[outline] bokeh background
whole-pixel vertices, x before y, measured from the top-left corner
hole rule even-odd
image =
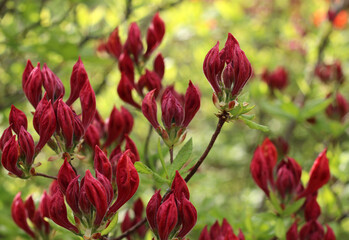
[[[336,60],[340,61],[345,77],[349,72],[349,31],[346,25],[348,19],[344,15],[335,26],[326,19],[331,2],[323,0],[186,0],[44,0],[1,0],[0,5],[0,134],[8,125],[8,115],[12,104],[26,113],[29,119],[33,108],[25,99],[21,86],[22,74],[27,61],[46,63],[63,82],[68,92],[71,70],[80,55],[97,96],[97,108],[103,117],[107,118],[113,106],[124,105],[115,92],[120,76],[116,61],[105,53],[97,52],[98,45],[118,26],[122,41],[126,39],[129,23],[136,21],[144,34],[154,14],[159,12],[166,25],[166,35],[158,50],[165,58],[166,71],[163,84],[174,84],[178,91],[184,92],[190,79],[200,88],[202,96],[201,109],[189,127],[187,139],[192,138],[194,147],[192,158],[197,159],[204,150],[214,130],[217,120],[214,115],[217,111],[211,101],[212,91],[202,71],[202,64],[207,52],[220,40],[222,48],[229,31],[237,38],[253,67],[254,75],[242,92],[242,98],[254,106],[255,121],[270,128],[269,132],[265,133],[249,128],[240,122],[227,123],[203,166],[189,184],[192,202],[198,210],[198,223],[188,238],[197,239],[203,227],[226,218],[235,229],[241,228],[247,239],[271,239],[275,234],[275,220],[262,191],[253,183],[249,170],[249,165],[255,148],[267,136],[274,140],[282,136],[289,144],[289,155],[298,161],[304,169],[302,177],[303,182],[307,181],[310,168],[317,155],[327,146],[332,176],[330,181],[319,193],[319,203],[322,208],[321,223],[328,223],[334,230],[338,239],[349,239],[349,151],[348,120],[339,121],[328,118],[325,113],[327,94],[338,90],[348,99],[348,84],[324,84],[313,74],[316,63],[321,62],[331,64]],[[0,169],[0,239],[29,239],[11,220],[10,206],[15,195],[20,190],[23,197],[33,194],[35,200],[39,200],[42,190],[48,188],[50,182],[45,179],[36,178],[26,181],[9,177],[6,170]],[[272,70],[281,65],[288,71],[288,86],[281,91],[271,91],[266,83],[260,80],[264,69]],[[140,113],[129,107],[135,118],[135,127],[131,136],[136,143],[141,154],[149,125]],[[48,149],[40,155],[41,171],[56,175],[61,161],[47,162],[52,152]],[[152,179],[147,175],[141,175],[141,184],[135,198],[140,196],[146,204],[152,194]],[[57,239],[74,239],[74,235],[57,226]],[[157,151],[158,135],[153,134],[150,151],[154,155]],[[123,213],[129,206],[124,206],[120,215],[121,222]],[[310,123],[309,118],[316,119],[316,123]],[[305,97],[305,107],[300,108]],[[286,220],[285,229],[290,224]]]

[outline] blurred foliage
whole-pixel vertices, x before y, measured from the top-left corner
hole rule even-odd
[[[290,0],[192,0],[188,1],[174,0],[84,0],[1,0],[0,9],[0,133],[8,126],[9,109],[12,103],[28,114],[34,109],[25,101],[21,86],[21,76],[27,61],[46,63],[61,80],[68,90],[71,68],[80,55],[97,96],[97,107],[103,117],[107,118],[113,106],[122,104],[116,93],[116,87],[120,77],[116,62],[107,56],[96,52],[100,39],[105,39],[116,26],[120,26],[121,39],[125,40],[129,23],[136,21],[140,24],[143,35],[155,11],[159,11],[166,24],[165,40],[158,49],[165,58],[166,67],[164,84],[175,84],[177,90],[184,92],[190,78],[199,87],[202,94],[202,108],[189,127],[187,139],[192,138],[193,144],[192,159],[197,159],[204,150],[214,129],[217,120],[214,114],[216,110],[211,100],[212,91],[202,72],[202,64],[206,54],[218,40],[224,44],[228,31],[235,36],[254,67],[254,78],[250,80],[243,92],[247,101],[256,106],[253,111],[256,116],[256,121],[269,127],[272,131],[265,133],[250,129],[241,122],[227,123],[203,166],[189,184],[192,200],[198,211],[198,223],[188,238],[196,239],[204,226],[225,217],[235,229],[241,228],[247,239],[269,239],[275,235],[276,218],[268,212],[263,192],[255,186],[249,172],[249,165],[254,149],[267,136],[273,139],[282,136],[288,141],[290,148],[289,155],[297,160],[304,169],[302,180],[306,180],[311,166],[318,153],[327,147],[333,179],[319,193],[319,202],[323,212],[319,222],[331,224],[338,239],[347,239],[349,235],[349,174],[349,155],[348,120],[343,123],[328,119],[323,111],[329,102],[324,102],[326,95],[339,87],[341,93],[347,96],[348,84],[338,86],[322,84],[312,73],[319,57],[329,64],[336,59],[341,60],[344,74],[348,75],[349,29],[332,29],[327,21],[316,27],[313,23],[313,16],[316,11],[328,11],[327,1],[311,0],[304,1]],[[11,220],[10,205],[16,193],[21,190],[23,198],[33,193],[36,201],[49,184],[46,179],[34,178],[29,181],[11,179],[2,168],[0,179],[0,239],[27,239],[27,237]],[[271,94],[266,84],[259,79],[264,68],[273,69],[280,65],[285,67],[289,73],[289,85],[284,91]],[[136,122],[132,136],[142,154],[144,141],[147,134],[147,123],[140,113],[132,109]],[[152,193],[152,177],[141,174],[141,185],[134,198],[141,197],[146,204]],[[47,162],[51,153],[48,151],[40,155],[41,171],[56,175],[61,162]],[[318,51],[321,40],[328,32],[330,37],[320,57]],[[153,133],[150,150],[153,155],[157,153],[158,137]],[[72,234],[59,228],[57,239],[73,238]],[[309,117],[316,117],[316,125],[306,121]],[[302,98],[307,100],[305,106],[301,108]],[[121,222],[126,207],[120,213]]]

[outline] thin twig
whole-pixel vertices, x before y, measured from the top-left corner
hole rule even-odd
[[[149,157],[149,145],[151,137],[152,131],[153,131],[153,127],[150,123],[148,133],[145,141],[144,148],[144,159],[147,166],[150,166]]]
[[[173,162],[173,147],[171,147],[170,149],[169,147],[170,159],[171,165]]]
[[[57,180],[57,177],[48,175],[41,173],[35,173],[34,177],[35,176],[39,176],[51,179]]]
[[[120,240],[127,237],[129,235],[133,232],[135,231],[144,224],[145,224],[147,220],[146,219],[145,217],[144,219],[136,224],[132,227],[130,228],[125,232],[119,236],[115,238],[111,239],[112,240]]]

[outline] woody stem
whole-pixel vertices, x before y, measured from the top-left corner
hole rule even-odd
[[[170,159],[171,165],[173,162],[173,145],[170,149],[169,147]]]
[[[34,177],[35,176],[39,176],[51,179],[57,180],[57,177],[48,175],[41,173],[35,173]]]

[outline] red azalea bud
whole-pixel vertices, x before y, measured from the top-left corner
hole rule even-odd
[[[23,85],[23,89],[26,96],[29,101],[33,106],[35,109],[42,97],[42,83],[43,83],[41,70],[40,69],[40,63],[38,63],[36,67],[31,71]]]
[[[197,212],[195,208],[192,203],[188,200],[184,193],[182,193],[181,203],[179,211],[180,216],[182,223],[182,227],[180,231],[177,235],[177,237],[182,238],[184,238],[191,230],[195,225],[197,221]]]
[[[76,233],[78,235],[79,231],[76,226],[75,226],[68,220],[67,215],[67,211],[66,206],[64,202],[63,194],[59,191],[58,191],[52,196],[50,204],[50,218],[58,225],[71,231]]]
[[[123,52],[125,53],[121,54],[119,61],[119,68],[120,72],[124,72],[128,78],[132,83],[134,86],[134,67],[132,59],[131,59],[127,53],[128,52]]]
[[[159,53],[155,59],[153,65],[154,72],[158,75],[160,79],[162,79],[164,75],[165,70],[165,66],[164,59],[161,53]]]
[[[35,148],[34,141],[30,133],[26,131],[24,127],[22,125],[20,131],[18,138],[18,140],[21,150],[24,154],[26,158],[26,162],[25,162],[27,166],[31,166],[32,162],[33,164],[34,152]]]
[[[71,180],[66,189],[65,196],[66,196],[66,200],[71,209],[73,210],[74,214],[80,215],[81,213],[79,206],[79,198],[80,192],[79,181],[80,174],[73,179]]]
[[[43,219],[45,217],[49,218],[49,214],[50,204],[51,199],[49,195],[47,194],[45,190],[44,191],[40,201],[39,210]]]
[[[9,171],[10,172],[18,176],[19,177],[21,177],[23,173],[23,171],[18,168],[17,165],[19,147],[17,142],[16,139],[16,135],[12,136],[10,140],[7,141],[3,149],[1,160],[3,167]]]
[[[47,67],[46,63],[45,62],[42,71],[43,81],[43,85],[46,91],[48,98],[53,102],[60,97],[63,97],[65,92],[65,90],[63,84],[59,78]]]
[[[207,224],[202,231],[199,237],[199,240],[211,240],[210,236],[207,229]]]
[[[160,127],[160,126],[157,119],[157,107],[156,102],[154,96],[156,90],[154,89],[147,94],[143,100],[142,105],[142,111],[144,115],[155,129],[161,128]]]
[[[291,194],[296,191],[296,190],[300,183],[300,181],[302,170],[300,166],[295,160],[291,158],[287,158],[287,162],[286,160],[282,160],[279,164],[277,170],[277,175],[276,186],[282,198],[285,198],[286,193],[287,194]]]
[[[126,108],[122,106],[121,109],[121,114],[123,115],[124,123],[124,134],[129,134],[132,130],[134,122],[133,116],[132,115]]]
[[[181,176],[177,170],[176,172],[175,177],[172,183],[171,189],[172,189],[177,200],[179,200],[181,199],[183,194],[189,201],[190,195],[187,185],[185,181]]]
[[[326,108],[326,112],[327,116],[333,119],[335,119],[343,121],[345,117],[349,110],[349,104],[345,98],[339,93],[337,93],[336,96],[335,102],[331,104]]]
[[[119,35],[118,31],[118,27],[114,29],[114,30],[110,35],[108,39],[107,46],[106,44],[107,50],[110,54],[111,54],[117,59],[118,59],[122,51],[122,46]]]
[[[158,11],[153,18],[151,23],[154,27],[155,31],[157,35],[158,42],[161,42],[165,33],[165,25],[163,21],[160,17]]]
[[[172,124],[175,124],[175,126],[181,126],[184,119],[184,111],[183,107],[180,103],[175,97],[172,93],[171,91],[166,91],[162,97],[161,101],[162,119],[163,123],[167,130],[172,128]]]
[[[84,183],[85,179],[85,178],[86,177],[82,178],[80,185],[80,190],[79,201],[78,199],[80,209],[86,216],[87,214],[87,216],[91,214],[91,207],[92,207],[90,202],[87,196],[86,192],[86,188]]]
[[[30,74],[34,68],[34,67],[29,59],[28,61],[27,59],[27,63],[24,71],[22,75],[22,87],[24,91],[26,85],[27,85],[28,78]]]
[[[282,67],[277,67],[272,73],[268,73],[267,70],[262,74],[262,80],[267,83],[270,88],[273,89],[277,89],[281,90],[285,88],[288,84],[288,74],[284,68]]]
[[[163,37],[165,33],[165,25],[162,19],[160,18],[158,13],[156,13],[156,14],[153,18],[152,22],[149,27],[147,33],[147,38],[146,36],[147,44],[148,47],[144,57],[148,57],[156,48],[161,42]]]
[[[156,230],[158,229],[156,219],[157,221],[157,213],[161,203],[162,199],[160,192],[160,190],[159,190],[155,192],[155,193],[149,201],[147,206],[146,209],[146,214],[147,220],[151,229],[154,231],[158,231]]]
[[[120,111],[119,112],[115,106],[114,106],[109,118],[108,125],[108,134],[106,142],[104,145],[106,147],[110,146],[114,141],[119,140],[121,138],[124,127],[124,121],[123,116]]]
[[[273,170],[277,162],[277,152],[276,148],[272,142],[267,138],[263,141],[263,142],[261,146],[262,150],[266,162],[267,168],[268,166],[269,180],[273,186],[274,183],[273,174]]]
[[[81,138],[82,137],[84,136],[85,132],[85,131],[79,116],[74,113],[76,112],[73,112],[74,120],[74,137],[75,141],[79,141]]]
[[[59,184],[57,180],[53,180],[51,184],[50,183],[49,191],[49,195],[52,196],[57,192],[55,191],[59,191],[60,189]]]
[[[74,125],[74,116],[72,111],[70,107],[61,100],[63,99],[59,99],[58,101],[57,116],[58,123],[61,129],[66,142],[66,147],[68,148],[72,147],[73,143]]]
[[[315,161],[310,171],[310,178],[308,182],[308,184],[306,188],[298,197],[299,198],[303,197],[307,195],[312,194],[315,192],[329,181],[330,177],[329,163],[326,154],[327,149],[326,149],[322,152],[321,152]]]
[[[100,135],[96,126],[92,125],[90,125],[87,129],[85,134],[84,137],[86,143],[93,149],[96,147],[94,146],[100,146],[99,138],[99,134]]]
[[[89,82],[86,82],[80,93],[80,98],[82,113],[82,123],[85,130],[86,130],[94,118],[94,117],[96,110],[96,101],[95,94]]]
[[[133,22],[130,26],[129,28],[128,37],[126,41],[124,46],[128,53],[133,55],[134,60],[138,65],[138,62],[140,54],[142,54],[143,48],[141,37],[141,33],[137,23]]]
[[[178,217],[178,211],[173,193],[171,196],[165,201],[161,204],[158,210],[157,215],[157,227],[159,235],[160,240],[168,240],[168,238],[172,231],[175,227],[177,225]]]
[[[72,73],[71,75],[70,82],[71,90],[69,98],[66,102],[67,105],[72,105],[78,97],[79,97],[80,93],[85,85],[85,83],[89,81],[88,76],[82,61],[80,57],[76,63],[73,67]]]
[[[35,212],[35,206],[34,201],[31,195],[26,199],[25,203],[24,201],[24,206],[26,211],[29,218],[30,219],[32,220],[34,216]]]
[[[245,240],[245,237],[241,229],[239,229],[238,240]]]
[[[316,196],[314,196],[310,195],[307,199],[305,206],[304,213],[306,221],[308,222],[312,220],[317,220],[321,213],[321,209],[316,199]]]
[[[145,87],[150,91],[154,89],[156,89],[155,96],[156,98],[159,92],[162,87],[161,82],[161,80],[157,73],[150,71],[147,68],[146,71],[140,78],[137,85],[137,89],[141,96],[142,94],[143,96],[143,90]]]
[[[268,184],[269,176],[271,175],[272,177],[272,171],[270,175],[270,170],[270,169],[268,165],[264,156],[263,149],[260,145],[255,151],[254,154],[253,158],[251,162],[250,169],[252,176],[257,185],[264,191],[267,196],[269,196],[269,191]]]
[[[3,149],[7,141],[10,140],[13,135],[11,130],[11,126],[9,126],[9,127],[5,129],[0,139],[0,151],[3,151]]]
[[[329,225],[326,225],[327,229],[326,236],[325,234],[325,239],[323,240],[336,240],[336,237],[332,229]]]
[[[135,218],[136,217],[142,218],[143,214],[144,206],[142,201],[141,198],[138,198],[137,201],[134,202],[133,209],[135,214]]]
[[[94,165],[94,169],[99,171],[102,174],[110,181],[111,181],[112,173],[112,169],[111,164],[108,159],[104,152],[96,145],[95,148]]]
[[[314,221],[310,221],[305,224],[300,231],[299,236],[300,236],[300,240],[306,240],[310,239],[311,240],[320,239],[324,239],[325,234],[324,231],[323,227],[316,221],[312,220]]]
[[[40,138],[39,141],[36,146],[36,152],[39,152],[43,147],[50,139],[56,129],[56,118],[55,113],[53,107],[51,103],[51,100],[47,102],[47,100],[43,100],[40,102],[42,107],[42,113],[40,110],[39,115],[40,113],[42,114],[39,118],[35,116],[38,112],[35,112],[34,117],[34,119],[38,119],[38,125]]]
[[[87,170],[85,174],[85,189],[88,199],[91,203],[96,209],[96,215],[94,223],[95,226],[99,226],[101,223],[103,219],[108,208],[107,195],[106,190],[101,183],[92,176],[89,170]]]
[[[121,157],[117,165],[117,174],[116,172],[117,180],[117,184],[118,194],[116,202],[110,207],[109,212],[110,213],[114,213],[134,195],[137,190],[139,183],[139,177],[137,171],[132,163],[132,162],[128,155],[129,150],[127,150]]]
[[[295,221],[291,226],[287,232],[286,236],[286,240],[297,240],[298,238],[297,223],[297,221]]]
[[[101,183],[104,188],[105,188],[107,196],[107,199],[108,207],[109,205],[113,199],[114,195],[114,191],[110,180],[107,178],[97,170],[96,171],[96,176],[97,180]]]
[[[141,108],[139,104],[135,102],[132,96],[132,90],[134,89],[134,85],[124,72],[121,72],[121,79],[118,85],[117,90],[119,97],[125,102],[139,109]]]
[[[185,102],[184,106],[185,110],[185,115],[184,120],[182,124],[185,127],[189,126],[188,125],[194,117],[200,107],[200,94],[198,89],[193,85],[191,81],[190,80],[185,96]]]
[[[58,173],[57,180],[61,191],[65,194],[68,186],[71,181],[77,176],[71,165],[68,163],[67,159],[65,159],[63,164],[60,169]]]
[[[50,102],[48,102],[46,93],[45,92],[44,96],[37,106],[34,113],[33,119],[33,123],[34,129],[35,129],[37,133],[39,133],[40,127],[40,119],[42,116],[44,112],[45,108],[48,104]]]
[[[130,217],[129,215],[129,211],[127,211],[124,218],[123,222],[121,224],[121,229],[122,233],[126,232],[127,230],[133,226],[133,222],[132,222]],[[129,239],[127,240],[131,240],[131,237],[130,236],[126,237]]]
[[[136,146],[134,142],[132,140],[128,135],[125,135],[126,143],[125,150],[129,150],[133,153],[135,161],[133,163],[137,161],[140,161],[140,157]],[[133,160],[132,157],[131,160]]]
[[[210,236],[212,239],[216,239],[214,238],[221,235],[221,227],[219,225],[218,221],[217,221],[211,226],[210,231]]]
[[[13,105],[12,104],[9,118],[9,123],[11,126],[14,132],[18,135],[22,125],[26,131],[27,129],[27,125],[28,125],[26,116],[22,111],[18,109]]]
[[[343,73],[342,67],[340,61],[336,60],[338,61],[335,61],[334,65],[335,71],[335,78],[338,83],[342,84],[344,82],[345,78],[344,74]]]
[[[224,61],[221,60],[219,50],[219,42],[217,42],[217,43],[207,54],[204,60],[203,66],[203,70],[205,75],[212,87],[214,91],[218,95],[220,95],[221,91],[219,84],[220,77],[224,67]]]
[[[12,219],[13,217],[14,222],[28,234],[33,238],[35,239],[35,235],[28,225],[27,220],[27,215],[24,204],[21,198],[21,193],[19,192],[15,197],[12,204],[11,209]]]

